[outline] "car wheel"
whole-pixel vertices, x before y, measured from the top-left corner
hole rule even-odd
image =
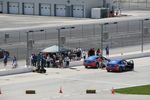
[[[110,70],[107,70],[107,72],[110,72]]]
[[[85,68],[88,68],[88,66],[85,66]]]
[[[98,62],[97,64],[96,62],[96,68],[99,68],[100,67]]]
[[[134,71],[134,65],[131,69],[131,71]]]
[[[119,72],[122,72],[123,71],[122,67],[119,67]]]

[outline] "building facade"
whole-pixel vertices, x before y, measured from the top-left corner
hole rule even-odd
[[[73,17],[77,17],[81,18],[83,17],[87,17],[87,18],[91,16],[91,8],[100,7],[104,6],[103,5],[103,0],[0,0],[0,11],[1,13],[16,14],[33,15],[50,16],[62,16]]]

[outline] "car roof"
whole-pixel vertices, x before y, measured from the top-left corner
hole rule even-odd
[[[97,58],[98,57],[100,56],[92,55],[94,56],[90,56],[84,60],[93,60]]]
[[[109,64],[117,64],[124,59],[113,59],[109,61]]]

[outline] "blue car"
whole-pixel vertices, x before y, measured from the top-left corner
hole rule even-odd
[[[130,71],[134,70],[134,64],[133,60],[127,61],[123,59],[113,59],[115,60],[110,60],[107,64],[106,70],[108,71],[106,72],[117,72]]]
[[[102,57],[94,55],[92,56],[90,56],[84,60],[83,64],[85,67],[86,68],[101,68],[106,67],[108,60],[104,57]]]

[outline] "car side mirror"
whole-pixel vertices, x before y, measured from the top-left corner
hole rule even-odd
[[[133,62],[133,60],[131,60],[128,62],[132,64]]]

